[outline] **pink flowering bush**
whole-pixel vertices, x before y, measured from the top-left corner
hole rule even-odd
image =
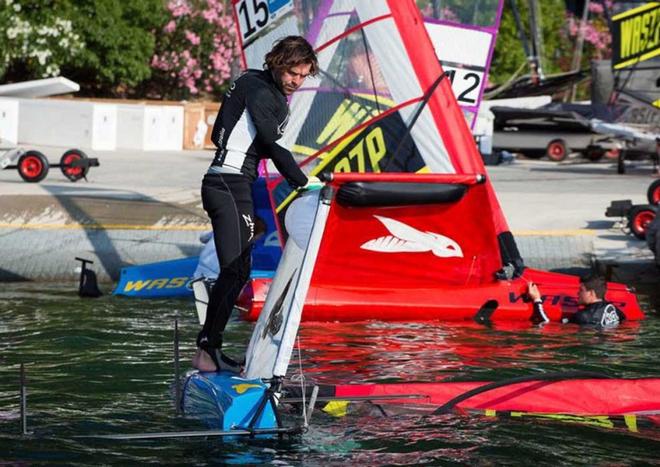
[[[583,56],[585,60],[598,59],[606,59],[611,57],[611,35],[604,14],[604,8],[602,4],[598,2],[590,2],[588,10],[589,14],[585,23],[581,26],[581,18],[575,16],[571,13],[567,11],[567,36],[573,42],[577,41],[581,27],[584,28],[584,52]],[[607,0],[607,8],[611,9],[612,2]]]
[[[163,97],[178,99],[208,95],[219,97],[224,91],[231,76],[232,65],[237,57],[238,51],[233,18],[230,7],[226,7],[221,0],[168,0],[167,7],[170,18],[157,36],[155,53],[151,60],[151,65],[158,82],[157,94]]]

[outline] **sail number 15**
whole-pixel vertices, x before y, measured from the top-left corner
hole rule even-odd
[[[244,41],[267,26],[271,22],[277,18],[285,14],[293,9],[293,0],[240,0],[235,6],[239,22],[241,34]]]
[[[269,15],[268,4],[266,0],[243,0],[237,4],[236,8],[237,8],[242,36],[244,40],[247,39],[259,30],[263,28],[268,23]]]

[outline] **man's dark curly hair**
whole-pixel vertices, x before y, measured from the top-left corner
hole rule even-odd
[[[580,278],[580,283],[583,284],[585,289],[589,291],[594,291],[597,298],[602,300],[605,296],[607,289],[607,282],[603,276],[596,274],[592,273],[588,273]]]
[[[264,67],[272,71],[279,73],[296,66],[303,64],[311,64],[310,74],[315,76],[318,72],[318,63],[315,51],[305,38],[298,36],[287,36],[277,41],[274,45],[271,51],[266,54],[265,59]]]

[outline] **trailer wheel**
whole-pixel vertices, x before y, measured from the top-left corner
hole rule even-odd
[[[647,205],[635,205],[631,210],[628,216],[629,220],[629,228],[635,237],[641,240],[645,239],[647,229],[649,224],[654,220],[656,213],[654,207]]]
[[[605,154],[605,151],[599,148],[591,147],[585,151],[584,156],[587,159],[593,162],[595,162],[601,159],[602,159]]]
[[[546,154],[548,158],[556,162],[562,161],[567,157],[568,153],[568,149],[565,142],[561,139],[557,139],[552,141],[547,145],[546,150]]]
[[[43,153],[35,150],[28,150],[20,158],[18,162],[17,167],[19,174],[24,181],[32,183],[36,183],[42,180],[47,176],[49,169],[49,162]]]
[[[60,160],[60,168],[64,176],[72,182],[75,182],[86,176],[89,170],[89,165],[81,166],[77,166],[73,167],[72,164],[78,161],[88,159],[87,155],[83,151],[76,149],[70,149],[63,154]]]
[[[650,204],[655,205],[660,205],[660,180],[657,180],[650,184],[647,193],[647,198]]]

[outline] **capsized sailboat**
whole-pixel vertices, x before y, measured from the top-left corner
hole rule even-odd
[[[313,9],[289,8],[262,28],[246,30],[241,22],[245,66],[260,66],[264,47],[283,34],[304,33],[317,50],[321,74],[307,82],[291,99],[291,118],[283,139],[302,160],[301,167],[308,173],[332,179],[325,201],[329,206],[315,265],[310,266],[310,290],[305,299],[304,320],[356,321],[370,319],[393,320],[529,320],[533,305],[524,298],[528,282],[536,282],[546,294],[544,305],[552,320],[559,320],[576,311],[577,277],[526,268],[511,234],[461,108],[452,91],[450,76],[440,65],[424,21],[413,0],[321,1]],[[289,206],[298,195],[280,178],[270,178],[268,183],[279,226],[285,239],[284,217]],[[247,320],[257,319],[271,281],[254,278],[240,300]],[[611,283],[607,298],[622,308],[630,320],[644,317],[633,293],[624,285]],[[310,23],[295,15],[309,15]]]
[[[303,318],[309,321],[359,321],[373,319],[389,321],[442,320],[511,321],[529,321],[533,314],[532,302],[525,296],[529,281],[539,284],[544,293],[544,307],[551,321],[561,321],[577,311],[577,294],[579,282],[577,277],[525,268],[517,274],[502,267],[496,230],[491,218],[465,214],[480,211],[488,202],[488,192],[483,175],[429,174],[346,174],[332,174],[332,180],[321,194],[319,205],[327,215],[316,212],[314,227],[323,232],[314,255],[316,259],[309,277],[309,291],[305,298]],[[629,320],[643,319],[643,315],[634,295],[622,284],[609,284],[607,298],[623,310]],[[253,300],[247,319],[256,319],[261,310],[257,310],[258,302]],[[277,274],[294,261],[288,259],[286,248]]]
[[[226,372],[210,373],[193,372],[186,380],[181,404],[187,414],[203,419],[212,428],[231,434],[232,430],[253,435],[265,433],[270,429],[280,433],[286,428],[278,414],[279,405],[284,403],[309,404],[304,412],[306,424],[317,401],[338,403],[322,406],[325,411],[334,415],[345,415],[348,402],[369,401],[385,404],[426,407],[429,412],[438,415],[455,411],[475,411],[488,415],[506,412],[512,415],[573,415],[581,417],[598,417],[602,427],[610,422],[603,417],[623,415],[630,431],[637,431],[639,416],[656,423],[660,423],[660,378],[616,379],[588,372],[545,373],[498,382],[453,382],[370,384],[341,384],[319,387],[305,387],[305,378],[288,386],[284,384],[296,341],[306,296],[310,293],[310,270],[318,259],[319,246],[323,241],[325,225],[324,220],[333,208],[326,201],[331,188],[327,186],[316,199],[318,204],[314,221],[303,240],[290,236],[264,307],[254,328],[247,351],[245,369],[241,375]],[[572,417],[571,422],[593,423],[593,419],[583,421]]]

